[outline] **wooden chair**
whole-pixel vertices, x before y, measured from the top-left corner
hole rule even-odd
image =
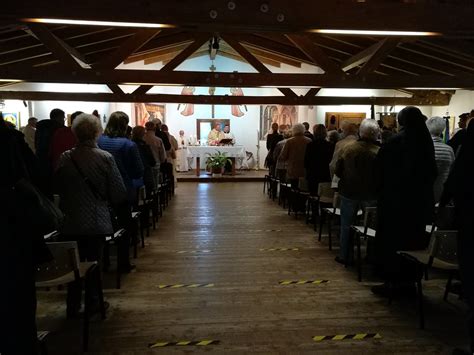
[[[377,211],[377,207],[365,207],[363,211],[363,225],[352,225],[351,228],[352,236],[357,248],[357,261],[358,281],[361,282],[362,280],[362,267],[361,244],[361,239],[371,239],[375,238],[376,232]]]
[[[91,300],[91,287],[95,284],[99,292],[99,303],[102,319],[105,319],[105,310],[102,287],[101,277],[97,262],[80,262],[79,257],[77,243],[73,241],[66,242],[46,243],[53,257],[53,261],[39,265],[36,271],[36,288],[48,288],[66,285],[73,282],[84,283],[84,288],[85,292],[84,303],[83,338],[83,350],[87,351],[88,347],[89,331],[89,324]]]
[[[122,228],[115,232],[111,235],[105,236],[104,255],[104,270],[107,270],[110,265],[110,246],[116,246],[117,253],[116,272],[116,288],[119,289],[121,288],[121,275],[119,262],[118,251],[120,241],[124,236],[127,231]]]
[[[398,254],[415,264],[421,271],[421,275],[423,274],[423,270],[427,267],[448,271],[449,275],[444,295],[444,300],[447,299],[451,286],[452,279],[454,275],[459,269],[457,257],[457,231],[439,231],[434,231],[431,237],[429,246],[426,250],[418,251],[399,251]],[[425,322],[423,304],[422,277],[420,276],[416,281],[418,293],[418,301],[420,321],[420,328],[424,330]]]
[[[316,201],[319,218],[319,234],[318,241],[321,241],[322,235],[322,229],[325,215],[324,214],[323,208],[331,206],[334,200],[335,190],[331,188],[331,184],[332,183],[328,182],[318,184],[318,193]]]
[[[291,215],[291,212],[293,212],[296,220],[299,212],[306,214],[306,209],[307,201],[310,195],[307,188],[307,183],[305,179],[299,178],[299,188],[291,188],[289,192],[288,199],[288,215]]]

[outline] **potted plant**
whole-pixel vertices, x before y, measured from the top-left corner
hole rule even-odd
[[[206,164],[212,173],[212,177],[221,177],[226,163],[232,163],[232,162],[225,152],[223,153],[219,151],[215,152],[217,153],[212,154],[208,153],[208,157],[206,161]]]

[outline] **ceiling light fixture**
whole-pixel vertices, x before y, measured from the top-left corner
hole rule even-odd
[[[78,25],[97,26],[123,27],[146,28],[169,28],[174,27],[173,25],[154,23],[127,22],[106,21],[84,20],[62,19],[40,18],[25,18],[21,21],[26,22],[54,24]]]
[[[438,36],[442,34],[435,32],[429,32],[407,31],[401,31],[369,30],[352,30],[330,29],[313,29],[309,32],[328,34],[353,35],[357,35],[380,36]]]
[[[12,79],[0,79],[0,82],[14,82],[19,83],[17,82],[21,82],[24,80]]]

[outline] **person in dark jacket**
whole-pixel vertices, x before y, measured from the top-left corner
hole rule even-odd
[[[474,117],[474,110],[472,110],[470,114],[468,113],[464,113],[459,116],[460,119],[458,124],[460,129],[455,133],[453,137],[449,140],[448,145],[452,147],[453,150],[455,155],[457,154],[460,148],[460,147],[463,143],[467,134],[467,123],[470,118]]]
[[[377,232],[375,240],[375,256],[377,260],[378,269],[384,276],[387,282],[394,283],[401,287],[409,275],[413,273],[397,254],[398,250],[420,250],[426,247],[429,239],[425,234],[425,226],[433,221],[434,201],[433,184],[437,174],[433,142],[425,123],[424,116],[417,107],[406,107],[400,111],[397,118],[401,131],[380,148],[376,161],[378,178],[377,225]],[[388,295],[389,283],[371,288],[373,292],[382,295]]]
[[[134,224],[131,219],[131,209],[137,199],[137,191],[133,183],[134,180],[143,178],[144,168],[137,145],[133,142],[126,138],[128,124],[129,120],[128,115],[120,111],[118,111],[111,114],[103,135],[99,138],[98,143],[99,148],[109,152],[114,158],[121,175],[127,191],[128,200],[128,204],[117,209],[117,213],[120,227],[125,228],[128,232],[122,242],[119,249],[120,257],[121,271],[126,272],[130,271],[135,267],[129,263],[129,256],[130,236],[137,232]]]
[[[51,153],[51,146],[54,135],[57,129],[64,127],[65,114],[63,110],[57,108],[50,111],[50,120],[41,120],[37,123],[36,127],[35,144],[36,152],[40,165],[40,172],[41,176],[40,185],[42,190],[52,199],[52,188],[51,184],[53,171],[53,163]]]
[[[377,140],[379,139],[380,131],[379,127],[376,121],[372,119],[364,119],[361,123],[359,131],[360,139],[352,143],[345,146],[336,164],[336,168],[335,173],[340,179],[338,186],[341,203],[340,251],[336,261],[343,264],[351,264],[353,261],[353,252],[350,243],[350,226],[355,222],[358,210],[367,207],[371,207],[376,205],[376,169],[375,162],[378,150]]]
[[[156,161],[154,157],[150,146],[144,141],[144,137],[146,132],[144,126],[135,126],[132,130],[132,141],[136,143],[139,150],[143,165],[144,165],[144,169],[143,184],[145,185],[146,191],[147,196],[150,196],[155,187],[152,168],[156,165]],[[136,181],[136,187],[141,186],[140,181]]]
[[[162,123],[160,119],[153,119],[152,121],[155,125],[156,129],[155,131],[155,135],[161,139],[162,139],[165,150],[165,151],[169,151],[171,148],[171,143],[168,136],[165,132],[162,131]]]
[[[36,224],[35,217],[28,214],[37,212],[31,208],[31,201],[26,201],[19,197],[16,187],[17,183],[24,179],[35,185],[38,178],[38,164],[37,159],[25,141],[22,133],[7,126],[0,111],[0,163],[2,170],[0,177],[0,195],[2,199],[0,206],[0,222],[2,229],[0,240],[0,279],[2,283],[0,295],[0,354],[37,354],[36,325],[36,316],[35,265],[48,260],[50,256],[44,243],[42,226]]]
[[[267,135],[266,147],[267,147],[268,152],[267,156],[265,160],[265,166],[269,168],[269,172],[271,176],[275,175],[276,162],[273,158],[273,153],[278,142],[282,141],[283,139],[283,135],[278,132],[278,127],[279,129],[278,123],[274,122],[271,127],[272,128],[272,132]]]
[[[474,354],[474,245],[474,138],[474,119],[471,119],[467,124],[466,136],[447,181],[445,187],[439,206],[445,206],[452,199],[454,202],[455,208],[456,222],[458,230],[458,253],[457,253],[464,294],[470,310],[470,315],[468,323],[468,327],[470,339],[470,352],[460,350],[456,350],[453,354]]]
[[[329,164],[332,158],[334,151],[334,147],[327,139],[327,131],[325,126],[321,124],[313,126],[314,140],[307,145],[305,153],[304,165],[306,172],[306,177],[310,193],[315,196],[318,191],[318,185],[322,182],[329,182],[330,180]]]
[[[304,135],[312,140],[314,139],[314,135],[309,131],[310,126],[308,122],[304,122],[302,123],[305,128],[305,130]]]

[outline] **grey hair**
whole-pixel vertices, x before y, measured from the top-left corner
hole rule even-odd
[[[376,120],[368,118],[365,118],[361,123],[359,130],[359,134],[361,138],[370,140],[375,141],[379,138],[380,130],[379,126]]]
[[[98,118],[94,115],[88,114],[83,113],[76,117],[72,125],[72,131],[74,135],[75,135],[79,142],[82,142],[91,140],[95,140],[99,136],[102,131],[102,127],[100,122]]]
[[[304,135],[305,129],[304,125],[299,123],[293,126],[292,129],[293,136],[299,136]]]
[[[446,128],[446,123],[444,118],[437,116],[427,119],[426,124],[428,129],[431,135],[434,136],[439,137],[443,133]]]

